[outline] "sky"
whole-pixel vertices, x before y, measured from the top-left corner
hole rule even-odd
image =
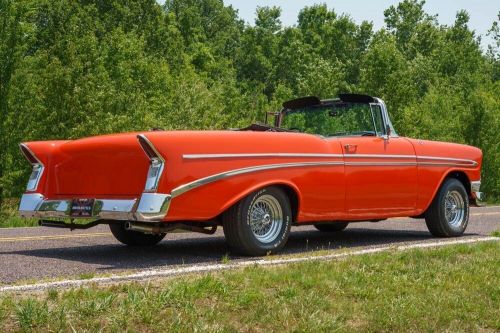
[[[255,10],[257,6],[279,6],[282,10],[281,20],[284,26],[290,26],[296,24],[299,11],[306,6],[324,3],[331,9],[333,8],[337,13],[348,13],[358,24],[364,20],[373,22],[375,31],[384,26],[384,18],[383,11],[392,5],[396,5],[399,1],[395,0],[281,0],[224,0],[225,5],[231,5],[238,10],[240,17],[250,24],[254,24],[255,14]],[[497,15],[500,10],[500,0],[427,0],[424,7],[427,13],[432,14],[438,14],[438,20],[440,24],[451,25],[454,21],[457,11],[464,9],[469,13],[470,17],[469,27],[477,32],[475,33],[483,36],[482,44],[485,49],[491,39],[485,36],[492,24],[497,19]]]

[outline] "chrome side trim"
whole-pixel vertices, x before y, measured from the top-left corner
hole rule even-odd
[[[360,159],[405,159],[418,160],[419,163],[433,163],[428,161],[453,162],[457,162],[453,165],[460,163],[476,166],[477,162],[470,160],[464,159],[443,157],[427,156],[403,155],[366,154],[337,154],[293,153],[258,153],[228,154],[221,154],[216,153],[212,154],[184,154],[182,159],[218,159],[241,158],[258,158],[263,157],[274,158],[272,157],[281,158],[331,158]],[[450,165],[454,163],[446,163]]]
[[[178,196],[191,190],[210,183],[230,177],[253,172],[283,168],[317,166],[336,166],[340,165],[353,166],[413,166],[421,165],[438,166],[453,166],[468,167],[475,166],[476,162],[469,160],[464,160],[460,159],[435,157],[427,156],[421,157],[410,155],[387,155],[365,154],[359,154],[355,155],[344,155],[347,160],[352,157],[359,158],[412,159],[407,162],[350,162],[339,161],[317,162],[308,162],[290,163],[263,165],[232,170],[205,177],[179,186],[171,191],[171,200]],[[183,155],[184,158],[221,158],[244,157],[255,157],[255,155],[262,157],[275,156],[275,154],[193,154],[189,155]],[[427,160],[435,159],[442,162],[417,162],[421,158]],[[444,163],[444,161],[455,161],[461,163]],[[316,154],[322,157],[326,154]],[[336,156],[341,154],[330,154]],[[463,164],[465,162],[470,164]]]
[[[291,163],[275,164],[263,165],[232,170],[220,173],[202,178],[180,186],[172,190],[171,195],[172,199],[186,192],[204,185],[220,180],[239,175],[244,174],[257,172],[267,170],[279,169],[286,168],[307,167],[324,166],[343,166],[345,162],[338,162],[309,162]]]
[[[344,157],[347,158],[362,158],[373,159],[377,158],[386,159],[409,159],[416,160],[416,156],[414,155],[394,155],[374,154],[345,154]]]
[[[475,167],[475,165],[471,164],[452,163],[440,162],[418,162],[418,165],[421,166],[442,166],[457,167],[468,168]]]
[[[237,158],[257,158],[261,157],[280,158],[343,158],[343,154],[332,154],[310,153],[244,153],[242,154],[184,154],[182,159],[214,159]]]
[[[453,158],[445,157],[425,156],[417,156],[417,159],[420,160],[442,161],[446,161],[462,163],[469,164],[475,166],[478,164],[476,161],[465,159]]]
[[[418,162],[345,162],[345,165],[350,166],[416,166]]]

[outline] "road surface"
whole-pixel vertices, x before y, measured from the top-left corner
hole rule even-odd
[[[109,232],[108,226],[104,225],[90,229],[73,231],[45,227],[0,229],[0,285],[27,282],[37,282],[43,279],[98,276],[102,274],[139,271],[146,269],[156,269],[179,265],[199,265],[220,262],[222,257],[229,252],[224,240],[221,227],[214,236],[194,233],[170,233],[158,246],[147,248],[130,248],[117,242]],[[291,236],[282,254],[296,254],[321,249],[351,248],[356,250],[371,247],[431,242],[437,240],[428,233],[424,220],[404,218],[396,218],[376,223],[364,222],[350,224],[345,231],[335,234],[320,233],[311,226],[293,227]],[[495,230],[500,230],[500,206],[472,208],[469,225],[463,238],[474,238],[488,236]],[[241,258],[230,255],[231,260],[238,260]]]

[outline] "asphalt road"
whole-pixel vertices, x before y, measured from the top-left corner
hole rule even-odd
[[[129,248],[118,243],[110,233],[107,226],[99,226],[91,229],[71,231],[60,229],[38,227],[34,228],[22,228],[0,229],[0,285],[24,282],[37,282],[42,279],[64,277],[86,277],[108,273],[129,272],[178,265],[198,265],[219,262],[228,251],[221,228],[213,236],[194,233],[170,233],[158,246],[147,248]],[[435,241],[428,232],[423,220],[404,218],[395,218],[376,223],[353,223],[343,232],[336,234],[320,233],[310,226],[292,228],[291,236],[282,254],[303,253],[320,249],[350,248],[357,249],[395,244],[399,245]],[[472,238],[488,236],[495,230],[500,230],[500,206],[490,207],[472,208],[469,225],[463,238]],[[240,259],[230,255],[232,261]]]

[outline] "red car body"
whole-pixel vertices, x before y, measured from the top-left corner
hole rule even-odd
[[[299,224],[326,221],[348,221],[377,220],[401,216],[419,216],[427,210],[445,178],[453,177],[463,182],[471,202],[475,202],[479,190],[482,153],[478,148],[466,145],[411,139],[394,135],[329,137],[284,131],[229,131],[152,131],[99,136],[69,141],[47,141],[22,143],[21,149],[31,163],[38,167],[36,185],[25,192],[21,201],[20,212],[22,216],[46,218],[71,217],[92,217],[98,219],[169,223],[183,221],[197,221],[202,223],[216,220],[225,211],[251,193],[271,185],[281,187],[288,195],[292,204],[293,224]],[[161,164],[155,186],[145,190],[152,159]],[[81,214],[74,200],[88,199],[93,201],[90,214]],[[386,113],[388,125],[392,127]]]

